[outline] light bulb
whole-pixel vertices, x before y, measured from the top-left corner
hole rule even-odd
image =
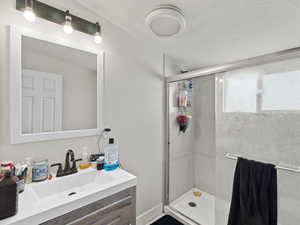
[[[96,44],[100,44],[102,42],[102,38],[99,32],[96,32],[94,36],[94,40]]]
[[[34,13],[32,8],[27,6],[24,11],[24,18],[30,22],[34,22],[36,20],[36,16],[35,13]]]
[[[95,28],[94,40],[96,44],[100,44],[102,42],[101,29],[100,25],[97,21],[95,24],[95,26],[96,30]]]
[[[65,23],[63,27],[64,32],[68,34],[71,34],[73,31],[72,22],[72,18],[68,9],[65,13]]]
[[[66,22],[64,26],[63,27],[65,33],[70,34],[73,32],[73,28],[70,22]]]

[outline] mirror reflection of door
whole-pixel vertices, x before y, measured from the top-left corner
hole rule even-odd
[[[37,71],[24,69],[22,76],[22,133],[38,133],[45,132],[62,131],[63,104],[63,79],[62,75],[58,74]]]
[[[29,37],[22,36],[22,81],[23,101],[22,130],[22,134],[54,133],[58,131],[93,129],[97,129],[97,108],[98,104],[97,99],[97,55],[93,53],[88,52]]]

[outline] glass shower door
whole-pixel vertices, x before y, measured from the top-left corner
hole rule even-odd
[[[215,83],[214,76],[208,76],[191,79],[193,80],[175,82],[169,84],[169,157],[169,190],[170,208],[180,215],[185,217],[192,223],[197,224],[214,225],[215,214],[214,216],[215,208],[214,198],[215,190],[215,117]],[[186,130],[181,132],[180,128],[181,116],[188,116],[188,122]],[[187,93],[189,102],[186,107],[181,108],[181,99]]]
[[[237,154],[249,159],[277,164],[300,165],[300,153],[299,149],[300,139],[300,59],[293,59],[229,72],[216,75],[216,212],[216,225],[222,225],[227,224],[232,191],[234,171],[237,161],[228,159],[224,157],[226,153],[230,153]],[[283,225],[298,225],[300,220],[299,208],[300,206],[300,174],[285,171],[277,170],[278,176],[278,224]]]

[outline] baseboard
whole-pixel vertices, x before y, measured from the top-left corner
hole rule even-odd
[[[136,225],[149,225],[158,218],[162,216],[163,210],[163,204],[161,203],[157,205],[150,209],[138,216],[136,221],[137,221]]]

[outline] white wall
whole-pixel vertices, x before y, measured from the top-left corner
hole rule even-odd
[[[106,52],[105,63],[105,84],[106,88],[105,97],[105,123],[111,127],[119,145],[121,161],[124,168],[138,176],[137,197],[137,215],[162,202],[162,160],[164,139],[163,128],[163,96],[162,55],[151,46],[147,46],[137,41],[131,36],[109,22],[90,13],[83,8],[78,7],[70,0],[61,1],[57,0],[48,1],[55,6],[62,4],[61,9],[69,8],[71,12],[90,20],[95,21],[99,20],[103,27],[103,33],[104,41],[102,45],[96,46],[93,42],[93,37],[75,31],[72,35],[67,35],[62,32],[62,27],[47,21],[40,19],[31,24],[24,20],[21,13],[15,10],[15,1],[9,0],[1,0],[0,7],[0,124],[0,160],[12,159],[21,160],[27,156],[41,156],[49,158],[51,162],[63,161],[66,148],[74,148],[78,152],[82,146],[88,146],[91,151],[96,151],[96,137],[92,137],[24,144],[13,145],[9,144],[9,107],[8,82],[9,77],[8,64],[8,38],[6,25],[13,24],[27,28],[34,32],[43,32],[56,39],[79,44],[86,47],[99,48]]]

